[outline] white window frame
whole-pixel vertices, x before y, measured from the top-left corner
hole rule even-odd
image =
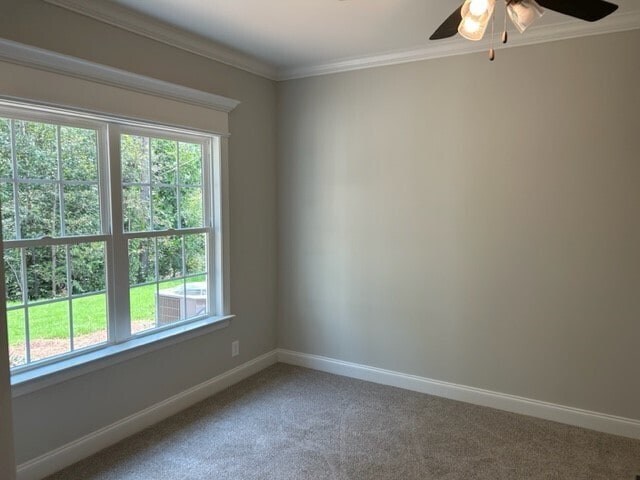
[[[208,261],[207,278],[208,305],[210,309],[208,316],[215,317],[218,311],[223,311],[223,305],[217,304],[215,269],[215,239],[213,211],[214,194],[211,167],[215,155],[212,148],[214,143],[212,137],[170,132],[149,127],[143,127],[111,124],[109,128],[110,132],[111,193],[113,241],[113,251],[128,251],[128,243],[129,239],[150,238],[157,238],[174,235],[181,236],[190,233],[204,233],[208,234],[207,249],[207,257]],[[121,168],[120,139],[122,135],[132,135],[166,139],[181,142],[202,144],[204,223],[201,228],[153,230],[139,232],[125,232],[123,226],[123,213]],[[115,320],[111,334],[116,344],[131,340],[131,329],[129,295],[128,256],[119,256],[114,253],[111,258],[115,263],[112,287],[113,301],[111,307],[115,313]],[[153,328],[152,333],[167,329],[171,329],[174,325]],[[179,323],[187,323],[195,319],[189,319]],[[143,332],[137,335],[146,335]]]
[[[13,396],[18,396],[146,353],[150,351],[228,326],[231,318],[229,300],[229,254],[225,239],[228,238],[227,196],[227,138],[222,135],[136,121],[115,117],[17,102],[0,100],[0,116],[54,124],[96,129],[98,133],[99,176],[98,180],[101,204],[102,230],[100,235],[3,241],[5,248],[59,244],[86,243],[92,241],[105,241],[106,256],[108,317],[109,341],[102,344],[14,368],[12,372]],[[209,314],[131,335],[129,305],[128,254],[116,256],[115,252],[128,252],[128,238],[153,237],[171,235],[181,230],[168,230],[153,232],[124,232],[122,226],[122,199],[120,134],[142,135],[203,144],[203,175],[204,225],[197,231],[208,234],[207,269],[207,285]]]

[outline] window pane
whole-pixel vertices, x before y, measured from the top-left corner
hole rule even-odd
[[[161,139],[151,139],[152,161],[152,172],[153,176],[152,180],[154,184],[165,184],[172,185],[177,183],[177,143],[173,141]]]
[[[133,239],[129,241],[129,278],[131,286],[156,281],[155,268],[155,243],[153,239]]]
[[[182,264],[182,246],[180,237],[162,237],[157,239],[158,271],[160,281],[174,278],[178,278],[183,275]]]
[[[150,214],[150,187],[146,186],[128,186],[123,188],[124,220],[124,231],[128,232],[139,231],[145,231],[150,230],[151,225]]]
[[[39,360],[71,351],[70,350],[70,335],[69,312],[69,305],[68,301],[61,301],[39,306],[28,307],[29,321],[30,347],[31,361]]]
[[[106,294],[99,294],[73,299],[72,303],[73,326],[74,342],[74,350],[76,350],[87,347],[106,342],[108,338],[107,331],[107,319],[106,298]]]
[[[11,146],[10,123],[8,119],[0,118],[0,178],[12,178],[12,167]]]
[[[7,305],[8,306],[23,304],[23,289],[21,265],[21,249],[4,249],[4,264],[5,286]]]
[[[176,188],[153,187],[153,214],[154,230],[162,230],[172,228],[178,228],[177,213],[177,193]]]
[[[106,290],[105,259],[104,242],[85,243],[84,244],[69,246],[69,251],[71,266],[71,272],[72,294],[84,294],[94,292],[100,292]]]
[[[61,154],[63,179],[68,180],[94,181],[98,181],[97,132],[94,130],[63,126],[60,129]]]
[[[33,302],[60,297],[67,295],[66,284],[66,252],[64,246],[52,246],[48,247],[41,247],[25,248],[27,275],[28,301]]]
[[[207,291],[206,276],[204,276],[200,279],[192,278],[187,280],[185,292],[185,299],[184,318],[187,319],[203,315],[207,313]]]
[[[181,212],[180,218],[181,222],[181,228],[194,228],[203,226],[203,216],[202,193],[202,188],[181,188],[180,208]]]
[[[182,280],[176,281],[159,283],[158,300],[158,326],[161,326],[177,322],[185,318],[184,307],[185,306],[184,299],[185,295],[184,290],[184,284]]]
[[[17,310],[11,310],[7,312],[9,353],[10,367],[22,365],[26,363],[25,323],[25,316],[24,309]]]
[[[58,165],[57,156],[57,128],[53,125],[35,122],[17,120],[14,122],[15,128],[16,154],[17,158],[18,174],[19,178],[44,179],[55,179],[58,177],[57,172]]]
[[[130,289],[130,305],[131,327],[132,333],[137,333],[156,327],[156,284],[132,288]]]
[[[15,219],[15,210],[13,184],[9,183],[0,182],[0,200],[2,216],[2,234],[4,240],[12,240],[16,238]]]
[[[207,271],[206,264],[206,237],[203,233],[198,235],[188,235],[184,236],[185,254],[185,264],[186,274],[189,275],[201,273],[205,273]]]
[[[121,142],[122,181],[126,183],[149,183],[149,138],[130,135],[121,135]]]
[[[179,145],[179,155],[180,171],[179,182],[183,185],[202,185],[202,149],[200,144],[181,143]]]
[[[98,184],[94,185],[63,185],[64,205],[65,233],[67,236],[101,234],[100,207]]]
[[[181,281],[160,282],[157,302],[158,308],[158,326],[161,326],[196,317],[205,314],[207,309],[207,296],[206,282],[202,281],[187,281],[186,285]]]
[[[54,184],[19,184],[18,191],[21,236],[25,239],[34,238],[38,238],[42,236],[60,236],[60,205],[58,187]]]

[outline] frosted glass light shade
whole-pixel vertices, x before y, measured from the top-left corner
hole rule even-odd
[[[483,37],[495,6],[495,0],[465,0],[461,13],[462,17],[461,23],[459,24],[458,31],[464,38],[475,41],[480,41]]]
[[[544,9],[534,0],[522,0],[518,2],[513,2],[508,5],[507,8],[508,13],[512,21],[521,34],[536,20],[544,14]]]

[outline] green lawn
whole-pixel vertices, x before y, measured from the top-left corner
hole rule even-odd
[[[29,326],[31,339],[62,338],[69,338],[68,300],[38,306],[33,304],[29,306]],[[106,329],[106,294],[98,294],[72,300],[74,331],[75,335],[87,334]],[[155,320],[155,284],[132,288],[130,292],[130,301],[132,321],[149,320]],[[7,311],[8,323],[9,344],[13,345],[25,340],[23,309]],[[162,283],[160,289],[173,287],[182,283],[182,279]],[[188,278],[189,282],[204,280],[204,276],[196,278]],[[6,306],[17,305],[14,301]]]

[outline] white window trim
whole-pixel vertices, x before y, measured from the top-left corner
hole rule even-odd
[[[0,39],[0,61],[60,74],[70,78],[75,78],[89,81],[167,99],[175,100],[181,103],[199,106],[226,113],[233,111],[241,102],[237,100],[148,77],[112,67],[5,39]],[[74,105],[73,108],[82,108],[82,105]]]
[[[108,325],[113,343],[85,349],[56,358],[46,359],[31,366],[20,367],[11,374],[12,396],[17,397],[121,362],[228,326],[234,315],[230,315],[228,274],[229,264],[229,252],[224,240],[228,237],[228,219],[225,213],[227,176],[224,161],[227,153],[225,138],[215,134],[201,135],[205,149],[203,160],[205,189],[211,193],[204,206],[204,215],[210,219],[213,241],[208,243],[213,260],[214,269],[208,276],[213,315],[156,329],[136,336],[122,335],[116,331],[122,328],[118,308],[128,308],[128,303],[121,300],[129,297],[117,287],[118,279],[111,279],[110,311],[114,311],[116,321]],[[102,152],[118,150],[120,134],[160,135],[174,139],[193,140],[193,133],[177,131],[168,127],[159,129],[155,126],[142,126],[138,123],[118,119],[118,125],[109,124],[107,132],[105,120],[85,114],[51,107],[45,111],[28,104],[23,111],[21,103],[0,101],[0,109],[3,114],[29,118],[34,121],[45,121],[60,123],[66,120],[72,125],[82,125],[101,130],[100,140],[104,143],[98,147]],[[100,161],[101,188],[110,181],[111,199],[102,191],[103,219],[109,224],[107,245],[126,240],[128,236],[116,226],[121,225],[121,211],[111,211],[111,207],[120,202],[121,185],[119,153],[115,153],[117,161]],[[12,247],[19,245],[21,240],[8,240]],[[111,173],[107,169],[109,164],[113,167]],[[95,237],[105,237],[105,232]],[[110,122],[117,120],[108,116]],[[127,267],[119,270],[126,273]],[[122,283],[128,285],[128,278]],[[60,240],[68,243],[68,238]]]
[[[231,312],[230,295],[228,176],[228,133],[186,127],[182,124],[173,125],[143,120],[126,115],[120,116],[77,105],[69,107],[66,103],[60,108],[61,103],[36,97],[9,95],[0,95],[0,99],[6,108],[17,107],[23,116],[26,109],[33,108],[35,115],[43,111],[71,117],[76,125],[81,120],[103,122],[116,121],[134,128],[143,126],[172,132],[199,133],[207,135],[216,143],[212,148],[219,153],[211,158],[213,200],[211,206],[214,222],[214,234],[213,251],[215,271],[208,276],[219,279],[212,302],[215,306],[216,315],[172,327],[154,331],[146,335],[130,339],[124,343],[83,350],[78,354],[12,374],[12,395],[17,397],[63,381],[101,369],[176,343],[226,327],[234,316]],[[0,60],[40,70],[59,73],[78,78],[70,73],[74,68],[82,70],[81,78],[118,87],[122,89],[180,101],[187,104],[203,106],[228,113],[238,105],[237,101],[92,63],[3,40],[0,44]]]

